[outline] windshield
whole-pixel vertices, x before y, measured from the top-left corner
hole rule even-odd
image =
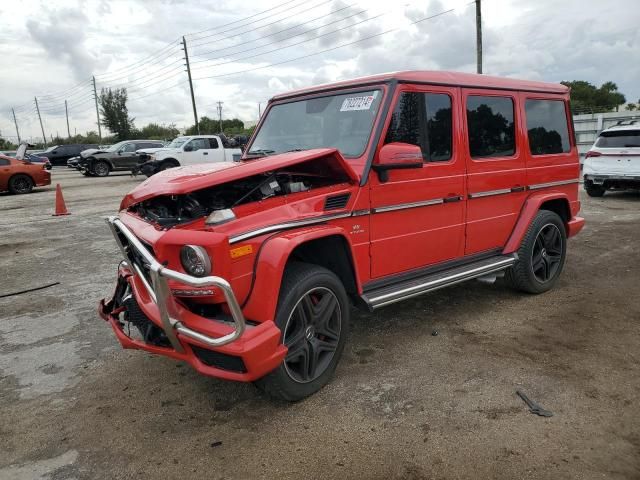
[[[188,142],[189,137],[176,137],[168,146],[168,148],[178,148],[182,146],[187,140]]]
[[[266,155],[317,148],[338,148],[344,157],[358,157],[364,152],[380,105],[382,96],[378,89],[360,92],[328,96],[276,105],[270,109],[256,136],[248,153]]]
[[[640,147],[640,130],[617,130],[615,131],[603,132],[597,140],[595,146],[601,148],[619,148]]]
[[[114,152],[118,151],[121,146],[125,143],[127,142],[123,141],[115,144],[105,149],[106,152]]]
[[[52,146],[47,149],[46,149],[44,153],[51,152],[59,147],[60,146],[54,145],[56,146]]]

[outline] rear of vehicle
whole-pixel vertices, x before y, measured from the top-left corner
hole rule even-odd
[[[34,187],[50,185],[51,181],[51,173],[45,169],[45,163],[31,163],[21,160],[0,155],[0,191],[8,191],[14,194],[21,194],[30,193]]]
[[[586,155],[583,169],[584,187],[588,195],[595,197],[602,197],[607,190],[618,189],[640,189],[640,125],[632,124],[612,127],[601,132],[593,146]]]

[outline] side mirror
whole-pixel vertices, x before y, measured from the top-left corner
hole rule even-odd
[[[380,150],[377,157],[374,160],[373,169],[377,171],[381,181],[384,182],[388,181],[388,171],[395,169],[405,169],[422,168],[424,164],[423,155],[419,146],[411,144],[396,142],[384,145]]]
[[[186,152],[190,152],[193,151],[193,147],[188,145],[184,147],[184,151]]]

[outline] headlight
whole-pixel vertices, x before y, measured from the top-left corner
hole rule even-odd
[[[211,261],[205,249],[202,246],[186,245],[181,248],[180,255],[181,262],[183,267],[187,273],[196,277],[203,277],[209,275],[211,271]]]
[[[156,156],[153,154],[149,154],[149,160],[154,161],[156,160]]]

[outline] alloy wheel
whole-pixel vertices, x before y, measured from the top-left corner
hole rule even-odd
[[[101,176],[105,176],[108,174],[109,170],[108,166],[104,163],[103,162],[99,162],[94,168],[96,175]]]
[[[546,224],[539,231],[534,243],[531,260],[532,270],[535,277],[540,283],[545,283],[553,279],[556,275],[562,262],[563,242],[562,236],[558,227],[553,224]]]
[[[319,377],[329,366],[338,346],[341,330],[342,314],[338,300],[333,291],[324,287],[316,287],[303,295],[295,305],[288,319],[284,330],[283,343],[289,348],[284,361],[285,369],[290,378],[299,383],[308,383]]]

